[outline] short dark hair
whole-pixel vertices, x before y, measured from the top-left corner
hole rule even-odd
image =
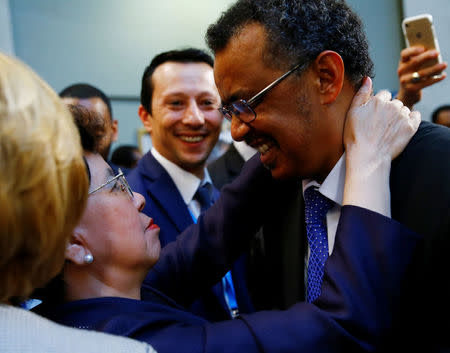
[[[132,145],[121,145],[114,150],[112,154],[111,162],[119,166],[127,168],[131,168],[135,167],[138,161],[135,152],[138,151],[139,153],[139,147]]]
[[[108,109],[111,119],[113,119],[111,102],[104,92],[97,88],[89,84],[85,83],[78,83],[67,87],[62,90],[59,94],[60,98],[68,97],[72,98],[87,99],[94,98],[96,97],[101,99],[106,105]]]
[[[432,116],[432,121],[433,123],[437,123],[438,118],[440,113],[443,111],[450,110],[450,105],[443,105],[441,106],[440,106],[436,109],[433,111]]]
[[[211,55],[202,50],[194,48],[186,48],[188,49],[174,50],[161,53],[155,56],[147,67],[146,67],[142,77],[141,86],[141,97],[140,95],[141,104],[146,110],[147,112],[151,113],[151,105],[153,90],[152,76],[156,68],[166,62],[191,63],[205,63],[213,67],[214,61]]]
[[[206,40],[210,49],[215,53],[224,49],[232,37],[238,34],[245,26],[255,22],[261,24],[265,29],[268,35],[267,46],[270,63],[278,67],[282,65],[285,67],[294,65],[302,59],[306,59],[310,64],[323,50],[332,50],[340,54],[344,62],[347,77],[355,87],[360,85],[364,76],[373,76],[373,63],[369,57],[368,44],[361,21],[358,17],[343,0],[238,0],[213,24],[209,26],[206,35]]]

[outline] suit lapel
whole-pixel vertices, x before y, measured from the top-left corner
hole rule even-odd
[[[281,243],[281,250],[284,258],[282,271],[283,275],[282,282],[284,296],[283,301],[284,307],[287,308],[300,300],[304,300],[305,287],[304,284],[304,262],[306,247],[306,236],[304,216],[304,202],[302,193],[300,188],[298,192],[291,200],[289,204],[285,209],[284,219],[281,223],[280,235]]]
[[[168,217],[175,225],[179,233],[193,223],[192,217],[187,208],[181,195],[169,174],[166,171],[154,157],[149,153],[145,156],[146,160],[143,161],[141,176],[142,175],[144,182],[144,188],[146,189],[147,195],[153,199],[158,204],[160,208],[164,210]]]

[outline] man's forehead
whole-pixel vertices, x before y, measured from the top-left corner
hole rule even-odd
[[[203,89],[207,88],[215,93],[216,89],[213,76],[213,69],[209,64],[201,62],[187,63],[171,62],[169,61],[158,66],[152,76],[152,80],[155,92],[162,91],[166,92],[169,90],[175,92],[179,90],[183,91],[183,88],[194,88]]]
[[[256,87],[260,87],[264,74],[262,70],[269,70],[264,61],[266,37],[266,32],[262,25],[255,23],[246,26],[237,34],[231,38],[225,48],[217,52],[215,56],[214,75],[216,84],[224,103],[232,101],[236,98],[240,98],[248,92],[253,91]]]
[[[201,62],[193,62],[185,63],[168,61],[158,66],[155,70],[152,76],[153,78],[153,83],[159,83],[160,80],[176,80],[174,79],[183,80],[196,80],[210,76],[213,72],[212,68],[209,64]]]

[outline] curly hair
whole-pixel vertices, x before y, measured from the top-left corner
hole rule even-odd
[[[368,43],[363,28],[362,22],[343,0],[238,0],[213,24],[209,26],[206,35],[206,43],[215,54],[224,49],[232,38],[240,33],[245,26],[252,23],[260,23],[265,28],[267,35],[267,43],[268,59],[273,66],[281,68],[292,66],[302,59],[310,63],[323,51],[330,50],[337,52],[343,58],[347,77],[353,85],[358,86],[365,76],[373,76],[373,63],[369,56]]]
[[[107,96],[105,93],[96,87],[86,83],[78,83],[69,86],[63,89],[58,95],[62,98],[77,98],[81,99],[100,98],[104,102],[107,107],[111,120],[113,119],[112,108],[111,100]]]
[[[99,141],[102,138],[106,131],[106,123],[99,114],[95,112],[88,109],[81,105],[76,105],[68,104],[67,106],[69,111],[72,115],[76,126],[79,132],[83,149],[83,150],[95,153],[98,153],[98,149]]]

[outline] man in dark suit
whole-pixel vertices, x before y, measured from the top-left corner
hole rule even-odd
[[[208,170],[215,186],[220,189],[225,185],[233,181],[239,174],[245,162],[251,158],[257,151],[242,141],[241,142],[233,141],[225,153],[207,166]]]
[[[215,54],[215,78],[224,106],[221,110],[230,121],[233,139],[245,141],[261,153],[261,160],[276,178],[298,177],[299,193],[290,195],[268,221],[264,228],[265,233],[262,260],[268,270],[261,286],[266,308],[286,308],[299,300],[314,301],[317,294],[312,288],[320,287],[320,278],[314,271],[317,267],[317,248],[323,254],[332,253],[336,228],[342,201],[342,187],[345,175],[345,155],[342,141],[346,114],[352,98],[365,76],[371,76],[373,65],[369,57],[367,41],[359,18],[344,2],[335,0],[305,1],[301,0],[277,1],[258,1],[238,0],[208,29],[207,40],[209,46]],[[425,236],[424,245],[405,277],[401,305],[395,309],[397,321],[391,337],[380,337],[380,343],[387,350],[420,350],[431,351],[448,347],[445,334],[449,325],[439,325],[449,310],[450,287],[445,279],[445,253],[449,250],[450,232],[450,132],[425,122],[404,152],[393,164],[390,178],[392,190],[392,216]],[[323,221],[326,225],[326,237],[320,248],[314,243],[314,232],[310,231],[305,210],[308,190],[316,190],[330,206]],[[425,72],[419,71],[419,77],[425,77]],[[265,234],[278,234],[276,239]]]
[[[187,227],[195,222],[201,211],[209,207],[218,196],[218,191],[214,186],[206,169],[206,160],[218,139],[223,118],[218,111],[220,100],[213,78],[213,59],[203,51],[195,49],[187,49],[162,53],[155,57],[145,71],[142,79],[141,100],[139,115],[144,125],[151,136],[153,147],[140,161],[135,170],[128,175],[131,187],[145,197],[146,205],[143,212],[152,217],[161,228],[160,239],[162,247],[176,240],[177,236]],[[237,317],[239,311],[248,312],[254,310],[247,294],[243,269],[244,260],[240,259],[226,276],[190,308],[193,312],[214,321]],[[143,300],[147,296],[143,286]]]

